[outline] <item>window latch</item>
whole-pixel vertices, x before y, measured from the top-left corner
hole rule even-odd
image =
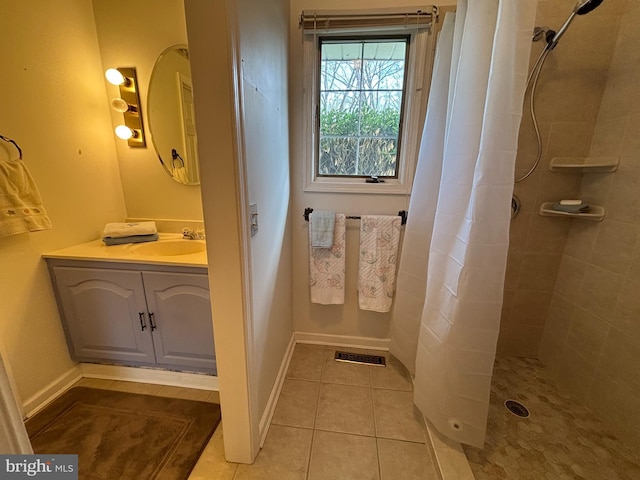
[[[383,179],[378,178],[380,177],[375,176],[371,176],[364,181],[367,183],[383,183],[386,181]]]

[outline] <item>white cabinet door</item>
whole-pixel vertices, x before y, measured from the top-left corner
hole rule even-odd
[[[215,374],[216,368],[210,300],[207,275],[155,272],[142,272],[149,314],[153,320],[153,338],[156,355],[156,361],[159,366],[180,366]]]
[[[154,350],[150,332],[150,328],[141,276],[139,272],[131,271],[65,267],[54,267],[57,289],[63,312],[65,329],[70,344],[72,357],[78,360],[110,360],[128,364],[155,364]]]

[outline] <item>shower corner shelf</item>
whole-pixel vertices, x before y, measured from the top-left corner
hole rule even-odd
[[[619,157],[614,156],[608,157],[554,157],[550,163],[550,170],[558,172],[570,172],[595,173],[602,173],[615,172],[619,164]]]
[[[572,213],[553,210],[554,202],[545,202],[540,207],[539,214],[542,216],[553,216],[571,218],[577,218],[594,221],[602,221],[605,215],[605,209],[601,206],[591,205],[588,213]]]

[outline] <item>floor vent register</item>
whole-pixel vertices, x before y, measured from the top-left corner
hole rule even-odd
[[[334,357],[336,361],[352,363],[356,363],[363,364],[386,367],[386,361],[384,356],[376,355],[362,354],[338,351],[336,351]]]

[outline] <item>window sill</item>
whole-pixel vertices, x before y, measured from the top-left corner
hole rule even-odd
[[[364,179],[359,179],[355,181],[348,180],[344,181],[336,181],[334,178],[329,180],[316,180],[307,184],[304,189],[305,192],[342,193],[375,194],[383,194],[406,195],[411,194],[411,188],[403,184],[397,180],[387,180],[383,183],[366,183]]]

